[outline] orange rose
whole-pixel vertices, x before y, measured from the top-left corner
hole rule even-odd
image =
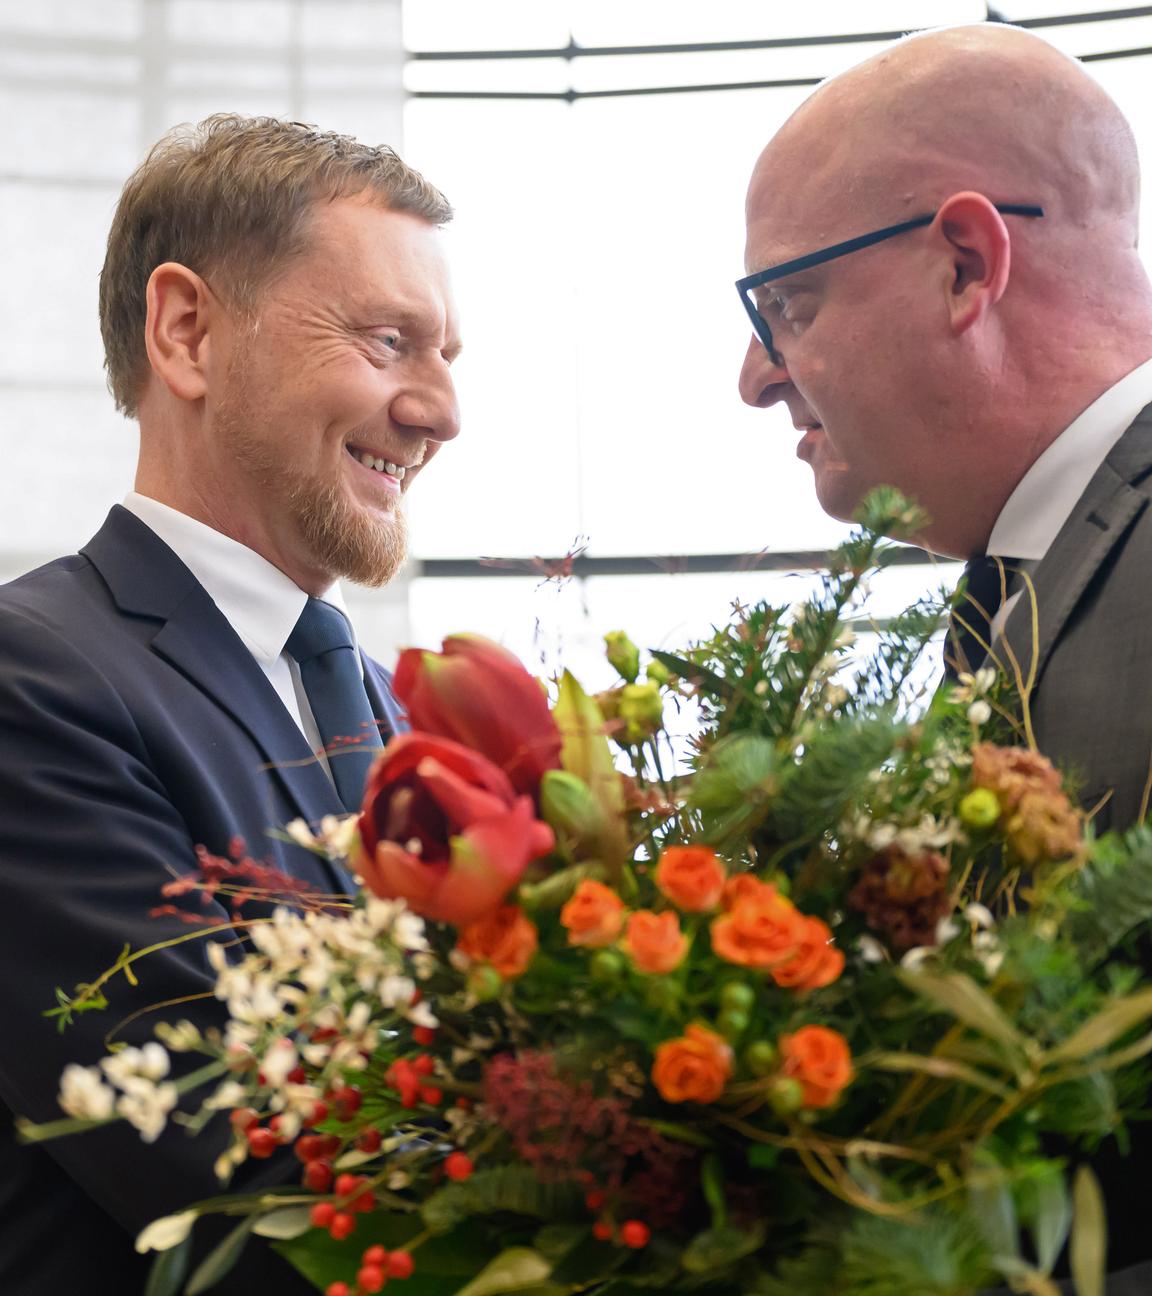
[[[561,909],[560,920],[563,926],[568,929],[568,940],[571,945],[597,948],[609,945],[617,939],[623,927],[625,915],[625,905],[612,889],[600,882],[586,879],[580,882],[573,894]]]
[[[799,943],[795,954],[786,961],[771,968],[770,973],[779,986],[804,991],[813,990],[830,984],[840,976],[845,962],[843,953],[832,945],[832,932],[821,919],[814,917],[802,917],[800,925]]]
[[[719,1098],[732,1071],[732,1050],[722,1037],[699,1025],[689,1025],[683,1037],[665,1042],[658,1046],[652,1074],[653,1082],[661,1096],[668,1102],[685,1102],[710,1103]]]
[[[810,1025],[780,1039],[781,1053],[784,1061],[783,1074],[800,1082],[804,1092],[803,1105],[809,1108],[826,1108],[833,1104],[841,1092],[854,1078],[850,1052],[846,1040],[836,1031],[825,1027]]]
[[[699,846],[668,847],[660,856],[655,877],[656,884],[660,891],[681,910],[689,912],[705,912],[715,909],[720,901],[725,885],[725,871],[715,853],[710,848]]]
[[[622,945],[638,971],[651,974],[665,974],[675,969],[686,955],[689,943],[687,938],[681,931],[677,915],[671,911],[659,914],[649,911],[637,911],[630,916]]]
[[[757,891],[750,890],[737,900],[730,911],[712,922],[711,929],[713,950],[722,959],[746,967],[767,969],[787,961],[797,954],[801,942],[803,918],[788,899],[782,896],[771,885],[759,884]]]
[[[724,883],[721,899],[721,905],[725,911],[731,910],[738,900],[749,896],[758,895],[767,889],[774,893],[776,889],[749,872],[744,872],[729,877]]]
[[[536,952],[538,945],[538,934],[535,926],[519,907],[512,905],[503,905],[460,931],[457,948],[472,959],[491,965],[504,979],[513,979],[523,974]]]

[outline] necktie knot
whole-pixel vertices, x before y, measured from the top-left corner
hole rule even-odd
[[[317,598],[309,597],[286,644],[286,649],[300,666],[325,653],[342,648],[352,650],[354,646],[349,624],[344,616],[337,608]]]
[[[992,642],[992,625],[998,611],[1011,593],[1020,560],[1012,557],[985,554],[970,559],[965,567],[959,593],[953,605],[945,648],[945,677],[953,681],[961,671],[975,671],[984,661]]]

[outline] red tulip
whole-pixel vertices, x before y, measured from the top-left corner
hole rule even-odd
[[[560,766],[561,737],[541,686],[513,654],[485,637],[461,634],[444,639],[442,654],[414,649],[402,651],[394,676],[393,689],[405,706],[414,729],[454,740],[488,757],[507,774],[517,792],[538,796],[540,781],[546,771]]]
[[[370,891],[384,898],[404,898],[414,912],[430,919],[461,925],[473,922],[499,905],[532,860],[550,851],[555,841],[550,827],[535,818],[531,797],[517,795],[507,776],[485,757],[445,738],[414,732],[392,739],[370,773],[359,826],[362,851],[356,865]]]

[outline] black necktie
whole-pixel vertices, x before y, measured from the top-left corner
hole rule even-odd
[[[321,737],[338,794],[349,812],[359,812],[369,767],[382,746],[378,723],[371,710],[349,625],[339,609],[310,596],[285,647],[297,662],[308,701]]]
[[[986,645],[991,645],[991,623],[1011,592],[1019,560],[1003,556],[983,555],[969,560],[964,569],[961,591],[956,598],[950,615],[945,647],[945,680],[954,682],[961,671],[973,672],[981,666],[987,654]]]

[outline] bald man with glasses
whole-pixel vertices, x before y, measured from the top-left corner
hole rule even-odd
[[[968,563],[971,634],[951,635],[945,653],[948,672],[981,665],[988,644],[1001,660],[1008,645],[1037,678],[1030,709],[1039,747],[1076,777],[1099,830],[1130,825],[1144,815],[1152,760],[1152,286],[1138,255],[1139,172],[1133,132],[1117,106],[1078,63],[1026,31],[990,23],[911,37],[821,86],[780,129],[757,161],[747,197],[746,276],[736,285],[753,330],[739,381],[744,402],[762,408],[784,403],[799,434],[797,454],[812,467],[818,501],[830,515],[848,520],[869,488],[893,484],[926,509],[925,547]],[[1152,1241],[1140,1182],[1152,1159],[1152,1139],[1137,1125],[1127,1161],[1108,1142],[1093,1163],[1105,1187],[1110,1226],[1109,1296],[1152,1292]],[[1036,636],[1029,601],[1012,579],[1029,572],[1039,608]]]

